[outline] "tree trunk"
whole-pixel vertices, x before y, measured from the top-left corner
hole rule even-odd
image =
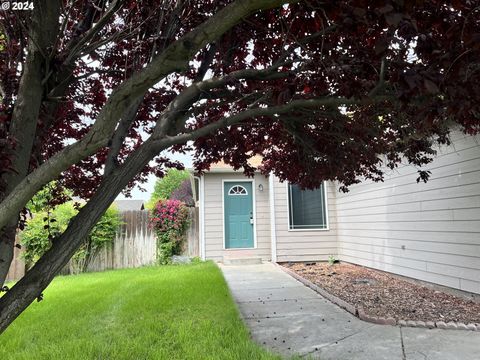
[[[0,299],[0,334],[12,323],[17,316],[27,308],[29,304],[35,300],[49,284],[57,273],[66,265],[75,252],[83,242],[85,238],[116,197],[135,175],[142,170],[154,155],[152,143],[147,142],[132,155],[131,155],[125,163],[113,172],[111,176],[104,179],[92,199],[85,205],[71,222],[68,228],[59,238],[55,239],[51,248],[38,261],[17,284]]]
[[[58,32],[58,20],[60,8],[59,0],[42,0],[37,3],[33,11],[32,20],[32,28],[28,45],[28,52],[24,66],[24,71],[21,79],[10,126],[9,133],[16,141],[16,145],[12,161],[12,166],[16,171],[5,173],[6,191],[1,197],[2,202],[27,175],[39,117],[40,109],[44,92],[43,78],[49,65],[46,56],[48,50],[56,40]],[[13,258],[16,229],[18,218],[17,214],[11,215],[9,213],[6,227],[0,227],[0,284],[3,284]]]
[[[17,222],[13,221],[7,226],[3,230],[0,234],[0,289],[4,284],[11,264],[13,260],[14,252],[14,245],[16,234],[16,228]]]
[[[26,137],[25,141],[21,141],[22,154],[16,154],[15,158],[24,164],[19,166],[14,161],[16,170],[21,170],[21,175],[8,182],[15,187],[0,204],[0,228],[10,223],[11,215],[16,215],[39,189],[73,164],[94,153],[100,148],[106,145],[117,125],[118,121],[132,103],[155,84],[173,72],[182,72],[188,70],[188,63],[196,53],[208,44],[213,42],[247,16],[259,10],[281,6],[285,3],[294,3],[300,0],[240,0],[232,2],[198,27],[170,45],[150,63],[116,88],[102,109],[96,121],[88,133],[78,142],[68,146],[53,156],[25,178],[23,167],[28,166],[33,142],[36,130],[40,102],[44,91],[43,77],[50,72],[49,56],[58,30],[59,0],[39,0],[34,12],[34,31],[32,36],[42,51],[43,62],[34,61],[43,71],[27,72],[35,67],[25,68],[25,74],[34,77],[27,82],[25,77],[25,91],[19,90],[17,102],[12,119],[12,135],[17,130],[18,135]],[[0,301],[0,333],[46,288],[53,278],[65,265],[81,244],[84,238],[118,194],[128,183],[148,162],[153,157],[152,146],[141,146],[125,163],[105,178],[94,196],[72,221],[67,230],[54,243],[52,247]],[[190,140],[191,134],[185,134],[177,139],[178,143]],[[211,127],[207,126],[204,130],[207,134]],[[23,121],[26,127],[21,127]]]
[[[86,135],[80,140],[66,147],[51,157],[17,185],[4,201],[0,202],[0,227],[6,224],[12,213],[18,213],[40,188],[58,176],[72,165],[95,153],[101,148],[107,145],[118,124],[118,120],[124,115],[126,111],[136,100],[157,83],[172,73],[177,72],[183,73],[189,69],[189,61],[202,49],[208,44],[214,42],[226,32],[245,18],[259,10],[264,10],[281,6],[286,3],[296,3],[300,0],[237,0],[227,5],[210,18],[171,44],[140,71],[135,73],[121,84],[113,91],[108,100],[101,110],[95,122]],[[55,4],[59,1],[51,2]]]

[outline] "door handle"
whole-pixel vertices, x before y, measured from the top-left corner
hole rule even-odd
[[[251,211],[250,214],[250,224],[252,224],[253,226],[254,222],[253,215]]]

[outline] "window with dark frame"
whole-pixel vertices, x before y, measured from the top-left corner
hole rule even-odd
[[[328,228],[325,187],[324,182],[322,185],[314,190],[302,189],[297,185],[288,184],[289,230],[324,230]]]

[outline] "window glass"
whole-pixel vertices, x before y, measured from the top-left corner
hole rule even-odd
[[[297,185],[288,185],[289,199],[289,229],[327,229],[327,216],[325,198],[324,183],[319,188],[312,190],[303,190]]]
[[[248,193],[246,189],[243,186],[237,185],[231,187],[228,194],[231,195],[248,195]]]

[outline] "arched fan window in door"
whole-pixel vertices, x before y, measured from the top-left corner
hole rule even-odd
[[[235,185],[231,187],[228,193],[228,195],[238,196],[241,195],[248,195],[246,188],[240,185]]]

